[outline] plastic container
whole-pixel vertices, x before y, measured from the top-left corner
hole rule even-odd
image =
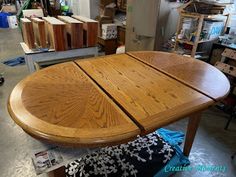
[[[2,12],[0,12],[0,28],[9,28],[7,17],[11,15],[10,13]]]

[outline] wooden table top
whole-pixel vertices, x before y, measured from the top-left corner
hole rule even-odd
[[[13,90],[9,98],[8,109],[10,114],[14,121],[24,129],[29,134],[37,138],[60,144],[74,146],[87,146],[85,147],[112,145],[122,143],[134,139],[139,135],[144,135],[157,129],[194,113],[205,109],[224,97],[228,94],[230,86],[227,78],[219,71],[215,68],[203,62],[197,60],[163,52],[132,52],[132,53],[113,55],[95,58],[79,60],[56,65],[49,67],[32,74],[20,82]]]
[[[225,94],[229,92],[230,87],[228,79],[225,79],[225,75],[222,75],[221,71],[217,69],[213,66],[201,61],[192,58],[174,54],[173,53],[159,52],[130,52],[129,55],[134,57],[139,60],[153,67],[159,71],[164,73],[189,86],[198,91],[215,100],[219,100],[223,98]]]

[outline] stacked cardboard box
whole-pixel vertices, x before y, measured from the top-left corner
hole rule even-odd
[[[113,39],[117,38],[117,25],[113,24],[103,24],[102,27],[102,38],[105,39]]]
[[[113,23],[114,22],[114,18],[116,9],[115,10],[116,2],[115,0],[100,0],[100,14],[98,18],[97,16],[98,23],[99,21],[99,28],[98,33],[101,37],[102,35],[102,25],[105,24]]]

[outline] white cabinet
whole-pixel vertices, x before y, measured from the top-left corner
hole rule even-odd
[[[167,0],[127,0],[127,8],[126,37],[126,51],[141,50],[161,50],[163,44],[169,37],[175,33],[177,25],[178,17],[178,13],[176,8],[182,5],[182,3],[174,3]]]

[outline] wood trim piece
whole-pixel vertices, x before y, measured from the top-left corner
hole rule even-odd
[[[32,18],[33,25],[33,29],[35,36],[35,40],[38,46],[42,48],[47,48],[46,34],[45,29],[45,25],[44,20],[42,20],[38,18]]]
[[[198,44],[200,37],[201,32],[204,20],[204,15],[200,15],[200,19],[199,17],[198,21],[199,19],[198,24],[196,36],[194,42],[194,43],[191,53],[191,57],[193,57],[194,59],[195,55],[195,54],[197,50]]]
[[[34,34],[32,22],[29,19],[25,18],[21,18],[22,27],[23,39],[26,44],[27,45],[29,49],[34,49],[35,47]]]
[[[84,41],[84,45],[88,47],[91,47],[96,46],[97,42],[98,32],[98,22],[94,20],[81,16],[76,15],[72,15],[72,17],[82,22],[83,22],[83,27]]]
[[[43,17],[44,21],[45,19],[45,24],[47,40],[48,41],[50,45],[50,49],[55,49],[55,51],[64,51],[68,49],[67,39],[66,30],[66,24],[63,22],[53,17]]]
[[[67,16],[58,16],[59,19],[66,23],[66,29],[68,40],[68,46],[70,46],[70,48],[74,49],[78,48],[82,48],[83,46],[83,23],[78,20],[75,19]]]

